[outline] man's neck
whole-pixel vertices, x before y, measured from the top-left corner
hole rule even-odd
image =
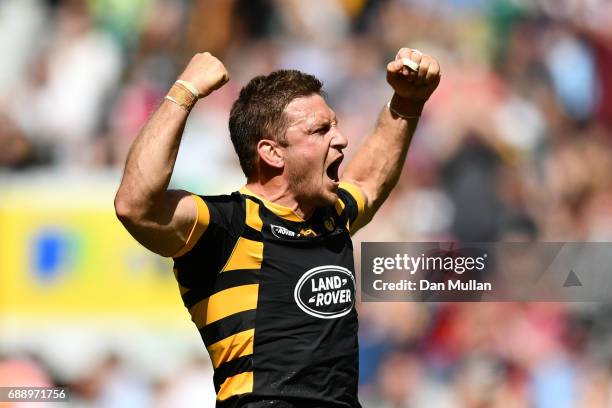
[[[273,179],[266,182],[256,181],[248,181],[246,187],[254,194],[270,202],[290,209],[299,217],[304,220],[310,217],[313,213],[316,206],[303,204],[298,200],[294,193],[290,191],[286,183],[280,183]]]

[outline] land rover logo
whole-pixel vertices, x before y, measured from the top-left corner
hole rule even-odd
[[[274,236],[278,238],[287,237],[295,237],[296,233],[284,227],[271,224],[271,231]]]
[[[302,276],[297,283],[294,292],[294,297],[297,304],[304,312],[312,316],[327,319],[337,318],[348,314],[354,305],[355,291],[355,282],[352,273],[347,269],[339,266],[331,265],[312,268]]]

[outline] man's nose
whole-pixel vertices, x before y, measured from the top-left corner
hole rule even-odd
[[[334,128],[334,133],[332,139],[332,144],[331,142],[332,147],[343,149],[347,147],[348,143],[348,138],[340,131],[336,128],[335,130]]]

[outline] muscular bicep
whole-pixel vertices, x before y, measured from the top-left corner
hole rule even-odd
[[[178,256],[190,249],[206,227],[208,220],[208,213],[206,205],[201,198],[183,190],[170,190],[165,193],[165,197],[156,206],[152,206],[149,210],[140,214],[128,211],[122,212],[117,208],[118,217],[132,236],[140,243],[148,249],[162,256]]]

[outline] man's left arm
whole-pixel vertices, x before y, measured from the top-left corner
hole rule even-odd
[[[416,129],[423,106],[439,84],[440,78],[440,68],[438,62],[430,56],[408,48],[401,48],[395,59],[387,65],[387,81],[395,92],[389,105],[385,107],[379,116],[375,129],[367,138],[347,167],[342,177],[342,181],[356,186],[363,195],[363,212],[351,228],[352,233],[369,222],[396,184],[401,173],[411,139]],[[414,72],[403,64],[406,57],[419,64],[418,72]]]

